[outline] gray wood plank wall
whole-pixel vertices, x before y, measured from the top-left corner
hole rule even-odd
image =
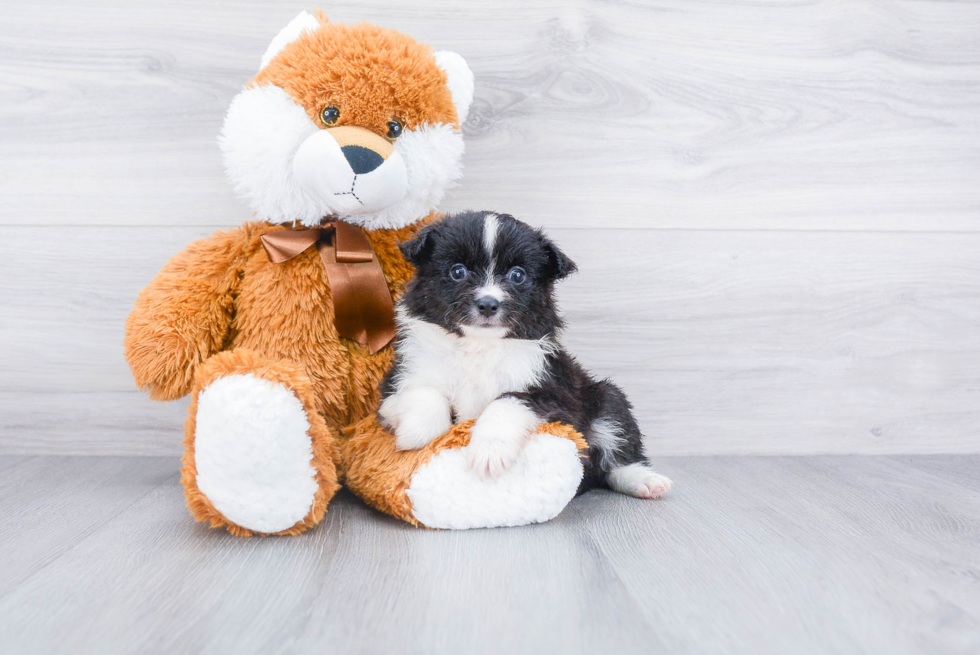
[[[462,54],[476,74],[476,99],[467,125],[466,176],[444,207],[494,208],[545,226],[579,264],[582,272],[562,286],[570,349],[598,373],[616,378],[631,395],[654,452],[666,454],[980,452],[980,3],[839,1],[790,3],[666,0],[651,2],[402,2],[372,0],[324,6],[334,21],[373,21]],[[250,217],[225,182],[215,138],[228,102],[253,73],[268,40],[306,4],[273,2],[92,0],[6,4],[0,37],[0,451],[9,453],[178,454],[185,403],[153,404],[135,389],[121,353],[122,325],[136,293],[163,263],[189,241]]]

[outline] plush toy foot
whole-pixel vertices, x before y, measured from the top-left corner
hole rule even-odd
[[[467,452],[472,421],[455,426],[419,451],[395,451],[394,436],[379,425],[374,417],[368,417],[347,430],[349,437],[343,448],[346,486],[372,506],[413,524],[433,528],[459,529],[511,526],[548,521],[558,515],[576,493],[583,476],[581,453],[587,446],[582,437],[569,426],[557,424],[539,425],[511,467],[496,479],[482,477],[468,465]]]
[[[291,363],[270,361],[244,349],[220,353],[208,361],[198,373],[186,428],[184,465],[182,477],[190,511],[198,521],[210,521],[213,527],[223,526],[238,537],[258,534],[297,534],[320,522],[338,485],[335,463],[337,440],[314,408],[312,391],[305,375]]]
[[[512,526],[548,521],[558,515],[576,493],[583,476],[583,466],[575,443],[569,439],[546,433],[538,433],[531,437],[512,464],[495,478],[483,475],[471,466],[467,452],[471,446],[461,449],[447,449],[438,453],[416,471],[406,492],[413,505],[413,516],[427,527],[459,529]]]

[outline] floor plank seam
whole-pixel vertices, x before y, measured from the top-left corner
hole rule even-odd
[[[43,571],[77,549],[95,536],[124,513],[172,481],[168,480],[155,486],[118,511],[106,517],[102,521],[87,528],[81,537],[69,547],[49,560],[11,588],[0,594],[0,602],[24,585],[32,580]]]

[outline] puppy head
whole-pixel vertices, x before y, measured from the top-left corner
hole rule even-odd
[[[574,272],[577,267],[542,232],[508,215],[489,212],[466,212],[448,217],[421,230],[414,239],[402,244],[402,252],[416,268],[416,274],[399,303],[400,309],[412,317],[434,323],[457,335],[538,339],[554,334],[561,326],[554,297],[554,282]]]
[[[219,140],[230,180],[260,218],[276,222],[296,221],[315,226],[324,216],[333,215],[370,229],[403,227],[430,213],[461,174],[462,136],[459,130],[473,95],[473,77],[462,57],[452,52],[436,52],[400,33],[367,24],[350,25],[332,24],[322,14],[315,16],[303,12],[273,39],[252,82],[231,102]]]

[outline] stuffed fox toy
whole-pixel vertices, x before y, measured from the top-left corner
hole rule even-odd
[[[564,425],[552,427],[569,472],[549,486],[536,479],[537,499],[515,502],[525,481],[516,474],[509,483],[462,480],[451,456],[467,443],[467,425],[457,426],[421,451],[395,452],[393,438],[374,419],[381,381],[392,362],[393,303],[414,271],[398,247],[438,216],[434,210],[461,174],[462,138],[460,129],[473,95],[473,77],[464,60],[454,52],[436,52],[398,32],[365,24],[343,25],[303,12],[273,39],[254,78],[231,102],[219,140],[229,180],[255,214],[255,221],[196,242],[170,260],[139,296],[126,325],[125,354],[139,386],[161,401],[192,395],[185,433],[182,479],[191,515],[240,536],[301,533],[321,520],[341,480],[373,506],[414,524],[435,527],[470,527],[524,523],[550,519],[574,496],[580,438]]]

